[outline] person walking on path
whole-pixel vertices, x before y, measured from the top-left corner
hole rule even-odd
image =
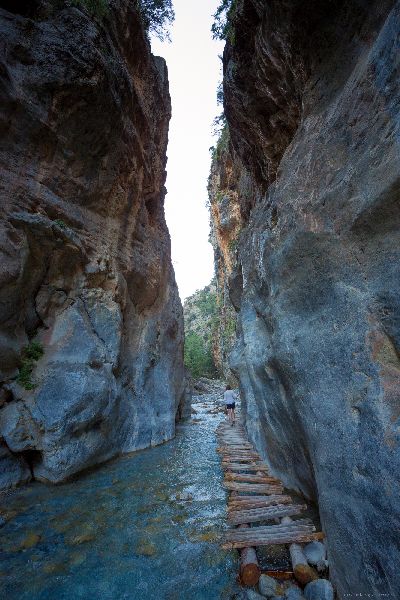
[[[227,385],[224,394],[224,400],[226,407],[228,419],[233,427],[234,423],[235,425],[235,400],[236,398],[231,386]]]

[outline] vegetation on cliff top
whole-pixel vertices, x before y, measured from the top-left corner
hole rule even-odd
[[[140,12],[146,29],[151,33],[157,36],[162,41],[169,38],[168,26],[174,21],[175,15],[172,4],[172,0],[135,0],[136,5]]]
[[[211,29],[214,39],[225,40],[229,41],[233,46],[235,39],[235,30],[233,22],[237,6],[237,0],[221,0],[221,1],[214,15],[214,20]]]
[[[149,33],[153,34],[162,41],[169,38],[168,26],[174,21],[175,15],[172,4],[172,0],[133,0],[133,6],[140,12],[144,27]],[[109,7],[109,0],[72,0],[72,5],[86,10],[92,17],[102,18],[108,13]]]

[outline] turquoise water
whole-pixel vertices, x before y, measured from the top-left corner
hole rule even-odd
[[[194,420],[178,427],[176,439],[164,445],[121,458],[62,486],[52,487],[37,483],[0,498],[0,512],[8,521],[1,531],[0,598],[10,600],[149,600],[155,599],[178,600],[229,599],[238,591],[236,580],[238,570],[236,553],[222,551],[216,541],[224,526],[226,503],[214,432],[222,416],[209,413],[213,404],[196,404],[197,413]]]

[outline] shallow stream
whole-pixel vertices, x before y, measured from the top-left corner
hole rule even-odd
[[[238,572],[236,553],[221,551],[216,539],[224,527],[226,503],[216,446],[215,429],[222,416],[211,412],[214,404],[210,401],[195,405],[197,413],[192,421],[178,427],[176,438],[167,444],[118,459],[82,476],[75,481],[56,487],[36,483],[0,498],[0,513],[8,521],[1,530],[0,565],[0,598],[10,600],[204,600],[233,598],[237,590],[236,577]]]

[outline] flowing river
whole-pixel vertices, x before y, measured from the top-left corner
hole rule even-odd
[[[236,553],[222,551],[216,540],[224,525],[226,503],[214,432],[223,415],[216,413],[213,399],[203,395],[194,406],[197,412],[192,420],[177,427],[177,437],[167,444],[120,458],[82,476],[75,481],[55,487],[36,483],[0,498],[0,513],[7,521],[1,530],[0,598],[11,600],[201,600],[234,598],[238,590],[236,579],[238,569]]]

